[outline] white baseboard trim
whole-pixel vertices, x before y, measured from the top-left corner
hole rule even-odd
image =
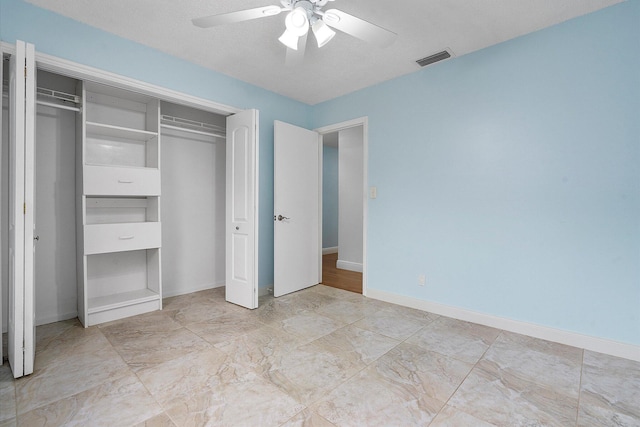
[[[170,290],[163,289],[163,298],[173,297],[175,296],[184,295],[192,293],[224,286],[225,284],[223,281],[218,283],[208,284],[204,284],[196,286],[192,286]]]
[[[70,312],[47,317],[38,319],[36,319],[36,326],[44,325],[48,324],[62,321],[77,318],[78,316],[77,311],[73,311],[75,312]]]
[[[338,247],[336,246],[337,247],[332,247],[322,248],[322,254],[324,255],[329,254],[338,253]]]
[[[369,288],[367,292],[367,297],[445,316],[475,323],[554,342],[636,361],[640,361],[640,346],[600,338],[515,320],[433,302],[395,294]]]
[[[337,269],[341,269],[358,272],[363,272],[363,267],[362,263],[356,263],[342,260],[338,260],[336,264]]]

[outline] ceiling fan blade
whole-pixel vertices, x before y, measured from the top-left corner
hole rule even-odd
[[[214,15],[193,19],[192,23],[196,26],[203,28],[207,28],[220,25],[224,25],[275,15],[279,14],[283,9],[277,6],[269,5],[271,6],[267,6],[233,12]]]
[[[380,47],[388,47],[395,41],[397,34],[393,32],[337,9],[331,9],[323,12],[323,21],[328,25],[341,31],[367,42],[378,45]]]

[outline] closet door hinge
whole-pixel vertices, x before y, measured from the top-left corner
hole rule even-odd
[[[24,77],[26,80],[27,76],[27,68],[25,65],[24,70]]]
[[[26,203],[23,203],[23,214],[26,214]]]

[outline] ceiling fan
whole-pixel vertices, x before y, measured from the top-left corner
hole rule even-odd
[[[282,7],[273,5],[214,15],[193,19],[193,24],[202,28],[206,28],[276,15],[284,11],[289,11],[285,19],[285,30],[278,40],[290,49],[298,50],[299,38],[305,39],[310,27],[320,48],[327,44],[336,34],[331,27],[365,41],[381,47],[386,47],[393,43],[398,34],[337,9],[321,10],[327,3],[335,0],[281,0]]]

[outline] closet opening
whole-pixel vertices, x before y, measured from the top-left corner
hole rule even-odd
[[[35,326],[77,318],[85,327],[161,309],[163,297],[190,293],[225,285],[227,195],[243,189],[243,180],[229,192],[225,184],[235,182],[236,173],[227,180],[226,121],[234,113],[234,124],[250,130],[238,144],[240,155],[247,146],[253,150],[231,166],[256,166],[257,110],[242,111],[172,91],[44,57],[38,59],[33,44],[16,41],[16,52],[4,52],[0,70],[2,93],[0,180],[0,281],[0,321],[3,333],[7,332],[9,346],[0,345],[0,354],[8,347],[14,377],[32,374],[35,355]]]
[[[226,116],[95,83],[83,81],[44,70],[37,70],[36,84],[35,183],[35,324],[40,325],[80,317],[85,309],[88,317],[93,316],[89,325],[111,319],[108,312],[133,300],[141,302],[223,286],[225,282],[225,148]],[[8,323],[9,231],[9,55],[5,55],[2,64],[2,119],[0,179],[1,193],[0,205],[1,303],[0,319],[3,334],[7,332]],[[160,169],[162,197],[144,194],[147,190],[125,194],[101,190],[107,175],[113,168],[126,168],[134,174]],[[145,248],[127,247],[127,226],[146,233],[149,239],[142,244]],[[118,241],[109,243],[103,234],[118,226],[122,228]],[[81,198],[83,170],[85,174],[84,185],[99,185],[100,189]],[[86,133],[84,165],[79,164],[83,125]],[[84,270],[78,258],[85,255],[86,262]],[[89,178],[98,175],[100,183],[93,183]],[[83,243],[77,251],[78,237],[83,237]],[[115,267],[118,280],[113,281]],[[140,245],[140,235],[134,240]],[[85,296],[87,307],[82,306]]]

